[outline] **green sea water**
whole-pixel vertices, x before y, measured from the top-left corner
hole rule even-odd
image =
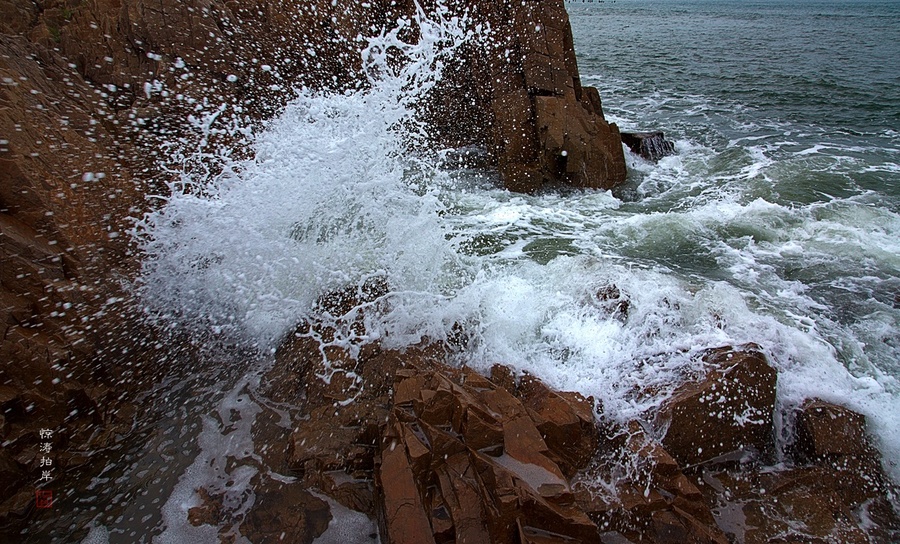
[[[893,376],[900,374],[900,299],[900,222],[900,15],[900,2],[858,1],[665,1],[621,0],[592,3],[567,1],[583,80],[600,88],[607,116],[625,130],[662,130],[679,145],[677,157],[653,166],[633,157],[628,186],[620,195],[634,213],[660,214],[659,221],[672,225],[669,233],[648,244],[629,237],[614,242],[630,254],[647,256],[646,250],[685,273],[726,279],[774,310],[800,295],[848,367],[873,365]]]

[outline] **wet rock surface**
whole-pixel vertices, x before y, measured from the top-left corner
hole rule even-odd
[[[886,496],[896,501],[900,496],[897,488],[886,476],[882,468],[881,457],[870,441],[866,428],[866,417],[847,408],[817,399],[810,399],[800,407],[796,422],[794,456],[799,462],[821,468],[833,474],[833,489],[852,508],[865,508],[873,518],[878,519],[877,523],[885,527],[896,526],[897,522],[896,514],[885,501]]]
[[[798,418],[797,467],[774,471],[759,463],[736,464],[730,453],[771,452],[775,374],[759,353],[720,350],[708,356],[712,371],[675,394],[661,413],[669,431],[659,440],[646,422],[613,423],[596,414],[593,402],[497,365],[488,376],[446,365],[443,346],[423,345],[396,352],[374,345],[326,346],[336,331],[308,322],[283,344],[269,378],[271,398],[302,409],[302,418],[288,429],[273,421],[256,439],[267,446],[259,455],[279,473],[255,480],[256,503],[238,525],[251,541],[311,542],[325,532],[334,511],[328,500],[379,520],[384,542],[654,542],[795,541],[855,542],[864,532],[877,541],[897,540],[896,496],[870,446],[864,446],[862,417],[834,405],[810,403]],[[297,84],[347,86],[359,80],[358,47],[351,41],[414,12],[413,2],[156,2],[98,0],[76,3],[53,0],[42,2],[0,2],[0,261],[0,442],[0,535],[17,542],[22,526],[49,512],[35,509],[35,491],[40,473],[40,428],[51,429],[55,475],[88,465],[92,455],[119,442],[134,427],[136,391],[157,380],[156,353],[169,349],[138,316],[126,285],[140,265],[125,232],[149,205],[146,195],[166,193],[160,142],[194,137],[184,121],[205,98],[232,107],[236,121],[255,125],[277,112]],[[437,136],[445,142],[487,148],[509,190],[534,191],[557,184],[608,189],[625,179],[625,164],[617,127],[605,121],[598,91],[580,84],[567,17],[561,1],[467,4],[496,31],[493,49],[472,48],[450,72],[439,101],[429,106]],[[192,525],[220,525],[229,514],[218,494],[197,489],[201,502],[186,513]],[[378,285],[321,300],[321,307],[338,317],[382,292]],[[597,305],[620,319],[628,318],[629,300],[611,288],[596,294]],[[223,135],[206,145],[242,147]],[[779,534],[762,530],[768,518],[778,519]]]
[[[344,354],[330,358],[336,368],[350,369],[372,386],[360,389],[356,380],[326,383],[298,375],[289,386],[305,399],[311,415],[292,430],[285,471],[298,479],[292,484],[330,498],[377,521],[382,542],[483,542],[500,543],[591,542],[712,543],[749,542],[890,542],[900,528],[890,503],[895,495],[877,464],[854,468],[834,462],[841,456],[869,456],[862,420],[840,407],[812,400],[804,409],[822,421],[825,416],[847,423],[837,426],[836,436],[855,437],[861,446],[819,445],[819,456],[809,457],[811,438],[797,439],[808,452],[789,465],[770,466],[759,453],[773,450],[772,420],[767,431],[735,425],[735,419],[713,417],[700,426],[722,439],[722,451],[700,461],[681,462],[649,422],[614,423],[599,412],[593,399],[553,390],[531,375],[517,375],[507,367],[495,365],[487,375],[445,364],[446,352],[440,346],[426,345],[401,351],[370,348],[357,362]],[[702,357],[709,370],[699,381],[684,385],[672,398],[698,398],[678,393],[708,391],[714,383],[721,393],[740,391],[768,406],[768,394],[747,393],[774,387],[774,371],[753,345],[711,350]],[[322,355],[302,332],[281,346],[280,365],[323,373]],[[801,430],[798,422],[798,436],[816,436],[816,429]],[[272,382],[283,391],[285,373]]]
[[[568,426],[575,426],[574,441],[584,440],[586,446],[597,440],[589,401],[579,398],[547,400],[535,421],[521,400],[470,370],[462,370],[457,377],[441,372],[410,369],[399,372],[393,406],[382,440],[377,474],[381,489],[379,514],[386,542],[406,542],[410,520],[421,534],[429,533],[435,542],[516,542],[516,533],[559,535],[578,541],[589,541],[597,535],[596,525],[575,505],[568,480],[554,458],[565,452],[590,458],[594,450],[575,450],[576,443],[560,439]],[[388,484],[395,481],[404,483],[398,491]],[[577,414],[592,416],[582,420]]]
[[[115,445],[133,427],[134,395],[159,378],[152,362],[184,341],[162,340],[145,322],[128,286],[140,265],[126,232],[151,204],[146,195],[165,195],[171,176],[160,167],[170,159],[192,172],[216,165],[182,162],[161,145],[176,140],[211,151],[227,146],[239,155],[247,148],[233,135],[211,133],[207,140],[189,127],[188,115],[201,118],[225,107],[221,121],[256,126],[279,111],[298,86],[345,88],[361,82],[358,36],[372,35],[415,13],[415,3],[379,1],[369,3],[216,1],[158,2],[95,0],[77,3],[52,0],[43,2],[0,2],[0,133],[0,359],[7,363],[0,371],[0,384],[12,391],[4,401],[0,437],[10,458],[3,463],[4,480],[10,484],[0,497],[0,526],[15,532],[25,516],[43,513],[17,507],[39,484],[34,462],[40,442],[35,435],[42,428],[61,430],[65,440],[54,444],[58,473],[84,463],[86,453]],[[547,182],[606,187],[624,176],[624,164],[615,153],[616,130],[603,120],[598,94],[579,88],[568,20],[561,0],[523,5],[450,3],[457,13],[469,8],[474,21],[491,21],[497,31],[495,46],[512,51],[500,65],[488,62],[498,51],[473,45],[456,71],[450,69],[440,96],[429,107],[436,137],[447,145],[474,145],[488,151],[510,189],[535,190]],[[535,98],[547,99],[540,118],[548,136],[539,138]],[[563,168],[557,160],[566,149],[573,159]],[[572,175],[583,163],[591,176]]]
[[[668,451],[683,465],[693,465],[705,462],[720,456],[750,452],[766,455],[773,450],[774,439],[772,435],[777,373],[768,363],[764,355],[756,349],[734,350],[728,347],[709,351],[703,359],[710,366],[706,376],[700,381],[686,384],[662,405],[657,415],[657,425],[666,430],[662,442]]]
[[[535,2],[513,8],[500,4],[497,23],[505,20],[494,48],[496,52],[511,51],[512,55],[498,54],[489,55],[490,80],[494,82],[491,91],[491,111],[493,115],[493,145],[497,151],[499,171],[506,187],[515,191],[534,192],[545,185],[562,183],[582,187],[609,189],[625,181],[626,172],[618,128],[604,119],[599,93],[594,88],[581,86],[569,22],[562,2]]]
[[[756,471],[743,469],[704,472],[699,484],[709,498],[717,523],[732,541],[750,544],[774,542],[803,542],[844,543],[895,542],[898,527],[896,516],[882,498],[862,506],[845,494],[840,473],[814,466],[789,469]]]
[[[640,132],[638,133],[626,132],[621,133],[622,142],[634,153],[649,161],[655,162],[664,157],[675,154],[675,148],[674,143],[666,139],[663,132],[656,131],[654,132]]]

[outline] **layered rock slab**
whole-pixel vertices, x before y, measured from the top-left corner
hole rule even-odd
[[[458,382],[439,372],[412,369],[398,372],[393,405],[381,443],[377,474],[381,489],[379,514],[386,542],[406,542],[413,529],[431,538],[418,542],[517,542],[517,534],[558,538],[582,542],[597,541],[597,527],[575,503],[569,481],[554,459],[567,454],[593,456],[591,448],[572,454],[573,443],[581,442],[588,447],[597,441],[591,406],[587,399],[573,397],[567,401],[559,397],[546,403],[549,390],[540,391],[539,412],[530,411],[523,401],[469,369],[461,371]],[[406,482],[396,489],[388,482]],[[571,440],[558,440],[571,431]],[[536,422],[529,413],[539,414]]]
[[[770,394],[776,378],[764,355],[754,346],[714,348],[701,356],[707,372],[675,389],[669,406],[698,406],[697,425],[723,448],[700,460],[680,461],[657,428],[646,422],[615,423],[597,414],[594,402],[574,393],[554,391],[532,376],[516,374],[497,364],[486,377],[469,369],[446,366],[444,348],[438,345],[413,346],[402,352],[369,347],[356,359],[338,351],[327,351],[330,367],[359,375],[367,387],[354,380],[315,380],[326,368],[317,345],[307,337],[311,330],[330,338],[326,329],[306,326],[283,346],[282,363],[301,370],[278,384],[282,394],[306,399],[312,413],[293,430],[287,472],[301,477],[296,485],[319,489],[342,504],[378,519],[384,542],[626,542],[722,544],[729,542],[770,542],[785,534],[801,541],[854,542],[863,537],[889,540],[897,524],[890,507],[890,486],[865,486],[865,480],[886,483],[880,471],[843,470],[845,456],[870,456],[872,447],[840,445],[866,436],[862,417],[814,400],[807,407],[815,420],[798,427],[836,419],[837,444],[829,446],[818,429],[798,430],[798,443],[809,458],[796,453],[797,465],[770,466],[766,456],[775,447],[771,419],[755,418],[774,408]],[[719,417],[697,399],[713,390],[719,392],[713,405],[733,408],[731,415],[756,414],[749,428],[745,417]],[[330,298],[336,312],[360,303],[350,294]],[[864,490],[858,497],[847,492],[846,485]],[[750,405],[732,403],[740,398]]]

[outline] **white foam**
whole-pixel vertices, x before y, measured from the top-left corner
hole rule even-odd
[[[95,522],[94,521],[90,526],[88,534],[81,542],[81,544],[109,544],[109,538],[110,534],[108,530],[105,526]]]
[[[770,186],[785,142],[770,142],[779,132],[744,142],[719,152],[702,143],[679,139],[677,156],[641,166],[640,202],[623,204],[606,191],[534,196],[516,195],[441,171],[426,152],[416,152],[415,100],[430,88],[439,42],[460,42],[466,33],[447,22],[425,25],[427,37],[413,48],[389,34],[366,51],[374,74],[371,88],[337,95],[303,93],[255,140],[255,159],[231,165],[216,179],[182,178],[194,192],[175,194],[140,226],[146,259],[142,281],[149,313],[164,314],[181,326],[198,327],[270,347],[311,310],[320,294],[378,275],[387,277],[391,290],[376,310],[365,312],[367,340],[381,339],[387,347],[403,347],[427,338],[440,341],[460,322],[471,336],[464,360],[481,369],[498,362],[534,373],[555,387],[578,390],[599,400],[609,417],[621,420],[648,416],[678,383],[697,370],[697,356],[708,347],[749,342],[761,344],[779,371],[779,426],[790,426],[789,410],[811,395],[845,404],[867,415],[886,459],[900,458],[900,388],[863,349],[851,373],[843,358],[854,349],[834,345],[889,328],[897,312],[863,322],[858,332],[828,314],[831,305],[811,292],[817,284],[788,277],[787,266],[874,263],[863,275],[879,277],[900,269],[900,221],[893,212],[851,199],[795,207],[748,193],[747,185]],[[170,534],[196,500],[193,489],[213,477],[219,455],[253,456],[253,444],[224,432],[214,417],[204,421],[203,450],[163,509]],[[629,301],[628,316],[616,315],[597,300],[597,292],[614,284]],[[411,61],[392,76],[378,45],[396,45]],[[223,423],[245,393],[236,388],[222,403],[218,419]],[[708,111],[710,104],[695,101],[693,114]],[[483,238],[497,243],[493,246],[469,249]],[[751,130],[736,117],[737,129]],[[246,505],[235,496],[235,509]]]
[[[218,542],[221,530],[237,538],[241,538],[237,526],[227,526],[225,520],[220,520],[221,526],[204,525],[194,526],[188,521],[188,513],[191,508],[203,506],[199,490],[205,490],[215,501],[220,501],[224,513],[233,519],[240,519],[253,506],[255,499],[251,482],[258,473],[257,463],[261,461],[255,450],[252,438],[252,427],[261,408],[247,392],[257,389],[263,367],[241,379],[216,406],[216,417],[209,415],[202,417],[202,430],[198,437],[199,454],[184,472],[162,508],[163,530],[153,541],[159,544],[193,542]]]
[[[351,510],[328,497],[317,493],[312,494],[328,503],[332,517],[324,533],[314,540],[314,544],[371,544],[380,542],[376,523],[363,513]]]

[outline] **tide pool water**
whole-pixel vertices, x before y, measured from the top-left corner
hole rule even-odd
[[[482,369],[499,362],[537,375],[555,387],[591,394],[612,419],[652,418],[655,409],[681,382],[697,375],[699,354],[710,347],[755,342],[779,371],[777,424],[780,448],[790,439],[791,411],[806,398],[819,397],[863,412],[889,473],[900,482],[900,142],[900,69],[895,59],[900,38],[900,4],[893,2],[765,2],[620,0],[590,3],[568,2],[583,82],[599,87],[607,117],[625,130],[664,130],[677,152],[654,165],[628,153],[629,179],[614,192],[566,191],[523,196],[505,191],[493,171],[451,168],[443,150],[422,151],[414,105],[438,76],[435,60],[472,36],[452,20],[424,21],[425,38],[415,46],[402,45],[393,33],[373,41],[364,58],[371,64],[372,88],[329,95],[304,92],[254,139],[254,159],[224,163],[223,174],[204,178],[186,171],[165,204],[136,227],[135,234],[146,255],[139,284],[148,317],[193,332],[198,342],[256,349],[263,363],[230,382],[212,365],[205,395],[178,393],[187,407],[171,417],[183,423],[177,438],[160,437],[161,444],[194,438],[192,449],[175,455],[142,519],[163,542],[203,536],[182,520],[198,485],[228,491],[238,512],[252,504],[252,490],[239,480],[257,468],[240,468],[256,451],[248,428],[263,402],[253,388],[279,340],[316,309],[315,300],[328,291],[375,277],[386,279],[390,288],[380,312],[366,312],[366,336],[346,328],[333,342],[349,346],[373,340],[395,347],[455,336],[461,325],[470,339],[457,361]],[[96,518],[91,539],[128,534],[141,513],[125,519]],[[401,46],[410,63],[393,74],[381,54],[387,45]],[[242,446],[233,466],[220,463],[225,443]],[[605,294],[617,292],[628,301],[627,312],[612,310]],[[237,399],[244,401],[238,426],[230,410]],[[134,466],[153,456],[139,451]]]

